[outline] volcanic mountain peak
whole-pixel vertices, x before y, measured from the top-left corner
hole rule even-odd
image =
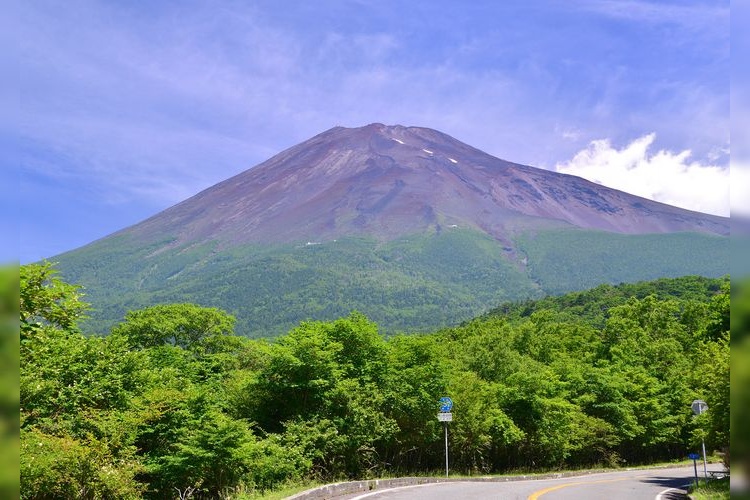
[[[457,159],[450,156],[461,156],[482,157],[496,161],[496,159],[479,150],[459,141],[448,135],[436,130],[422,127],[408,127],[400,125],[384,125],[380,123],[374,123],[366,126],[355,128],[336,127],[313,138],[328,141],[343,149],[360,150],[366,150],[376,154],[387,155],[392,157],[406,160],[404,166],[415,166],[412,162],[415,157],[430,158],[447,159],[454,164],[458,163]]]
[[[640,198],[575,177],[504,161],[465,144],[441,132],[427,128],[375,123],[359,128],[335,127],[284,151],[257,166],[220,183],[126,231],[148,237],[174,236],[176,244],[215,239],[226,243],[320,241],[351,235],[369,235],[385,241],[413,232],[436,231],[451,227],[476,228],[503,242],[516,230],[544,226],[571,226],[629,234],[689,231],[728,235],[728,221],[724,218],[697,213]]]
[[[306,319],[330,320],[358,309],[389,332],[433,328],[466,320],[502,302],[614,283],[683,275],[719,276],[727,273],[728,238],[714,236],[728,234],[728,220],[675,208],[594,184],[583,179],[500,160],[438,131],[418,127],[388,126],[377,123],[358,128],[334,127],[123,231],[56,258],[67,280],[87,287],[98,332],[102,324],[114,325],[129,308],[165,302],[188,302],[220,307],[237,316],[239,331],[252,336],[276,335]]]

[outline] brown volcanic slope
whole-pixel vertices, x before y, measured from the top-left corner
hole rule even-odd
[[[384,240],[419,231],[457,226],[478,228],[501,241],[508,241],[508,233],[518,228],[562,225],[627,234],[663,233],[687,231],[729,235],[728,219],[681,209],[641,198],[575,177],[504,161],[467,145],[443,133],[426,128],[373,124],[358,128],[335,127],[281,153],[258,165],[198,194],[125,231],[151,240],[168,234],[176,237],[174,245],[216,239],[225,243],[323,241],[346,235],[366,234]]]

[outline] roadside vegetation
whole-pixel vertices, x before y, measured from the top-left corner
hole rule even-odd
[[[357,311],[333,321],[305,321],[272,342],[235,335],[235,318],[219,309],[184,303],[155,305],[130,311],[119,324],[96,335],[84,336],[78,328],[88,309],[80,288],[61,280],[50,264],[21,266],[20,318],[21,324],[21,498],[245,498],[297,484],[361,478],[435,473],[443,468],[443,426],[436,418],[439,397],[450,396],[455,402],[449,432],[452,471],[473,474],[644,464],[679,459],[698,449],[702,437],[710,450],[721,450],[729,444],[729,280],[689,277],[595,289],[540,301],[508,304],[485,316],[456,327],[418,335],[381,336],[377,324]],[[695,419],[689,406],[694,399],[705,399],[711,410]]]
[[[690,493],[693,500],[722,500],[730,498],[730,481],[728,477],[723,479],[718,479],[705,482],[701,482]]]

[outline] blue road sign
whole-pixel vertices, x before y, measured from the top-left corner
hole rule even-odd
[[[688,453],[688,458],[694,460],[696,460],[700,458],[700,455],[696,453],[690,453],[689,455]]]
[[[452,398],[448,397],[441,397],[439,401],[440,405],[440,412],[450,412],[453,406]]]

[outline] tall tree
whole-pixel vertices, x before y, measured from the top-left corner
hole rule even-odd
[[[20,301],[19,314],[22,337],[23,339],[33,331],[47,325],[66,331],[75,331],[89,305],[83,301],[83,294],[80,286],[68,284],[59,278],[51,263],[24,265],[20,267]]]
[[[203,307],[193,304],[163,304],[128,312],[125,317],[125,321],[114,328],[111,334],[125,336],[134,348],[144,348],[160,346],[166,344],[191,349],[210,348],[215,346],[217,339],[234,334],[235,318],[220,309]]]

